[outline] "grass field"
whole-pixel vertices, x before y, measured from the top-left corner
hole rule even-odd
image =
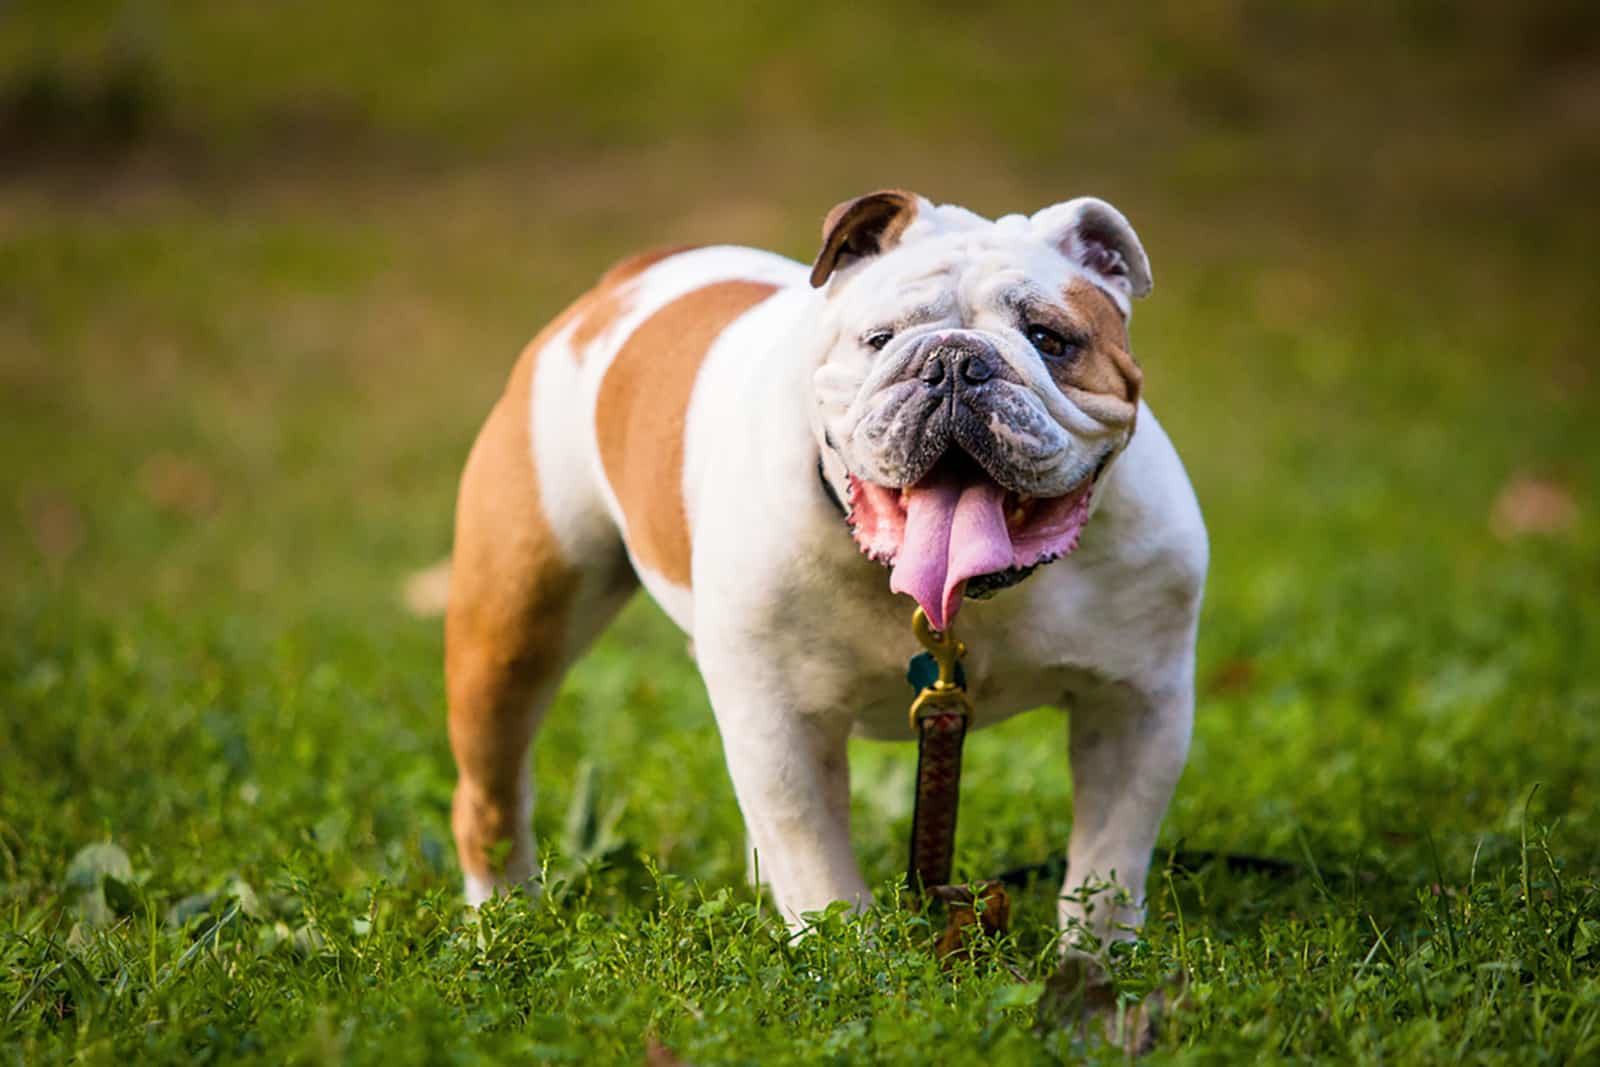
[[[1126,209],[1151,252],[1158,285],[1133,322],[1149,398],[1187,461],[1213,534],[1194,754],[1162,834],[1163,846],[1244,851],[1296,861],[1298,878],[1156,870],[1144,937],[1119,959],[1118,990],[1132,1000],[1181,969],[1189,983],[1149,1062],[1579,1063],[1600,1061],[1600,408],[1594,249],[1600,241],[1600,35],[1583,5],[1395,4],[1358,19],[1331,4],[1276,8],[1226,0],[1137,16],[820,5],[800,24],[776,2],[691,18],[678,6],[539,12],[482,2],[407,24],[372,5],[10,4],[0,16],[0,1062],[640,1062],[649,1033],[692,1063],[1047,1062],[1083,1051],[1034,1017],[1050,967],[1051,887],[1024,892],[1010,939],[949,975],[930,957],[925,921],[888,907],[793,940],[744,883],[741,827],[704,694],[677,634],[649,602],[637,602],[571,677],[537,749],[537,832],[549,861],[548,893],[464,912],[451,840],[438,621],[405,610],[404,580],[448,552],[454,478],[521,342],[620,253],[668,240],[751,242],[809,259],[820,215],[839,198],[894,183],[996,215],[1094,191]],[[976,876],[1062,849],[1073,817],[1061,712],[1042,710],[970,739],[958,863]],[[902,868],[914,752],[865,742],[852,749],[856,838],[869,879],[887,885]]]

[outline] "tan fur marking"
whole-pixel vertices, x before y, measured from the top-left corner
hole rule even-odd
[[[525,790],[524,759],[536,725],[533,692],[559,671],[568,610],[577,582],[542,511],[530,445],[530,389],[538,351],[570,320],[564,315],[550,325],[524,350],[501,397],[474,444],[460,484],[445,637],[450,739],[461,776],[455,795],[452,820],[462,868],[480,879],[489,875],[496,843],[514,839]],[[507,855],[502,869],[513,881],[528,877],[531,856]]]
[[[632,285],[607,286],[603,283],[579,299],[570,310],[578,312],[571,339],[574,357],[580,364],[589,346],[616,324],[632,305]]]
[[[700,365],[712,344],[730,322],[775,291],[774,285],[748,281],[728,281],[708,285],[677,298],[644,321],[625,341],[602,381],[597,401],[596,424],[602,466],[624,514],[628,546],[638,561],[678,585],[690,584],[690,536],[682,492],[685,415]]]
[[[611,267],[592,288],[577,299],[542,333],[540,337],[553,337],[571,325],[571,343],[575,360],[581,364],[591,345],[607,333],[632,307],[634,292],[633,281],[646,270],[667,258],[692,250],[697,246],[679,245],[652,250],[625,258]]]
[[[1064,298],[1073,324],[1088,337],[1088,342],[1074,360],[1052,373],[1064,390],[1093,396],[1096,416],[1115,413],[1132,420],[1142,385],[1142,373],[1130,352],[1125,318],[1110,297],[1091,283],[1076,279],[1065,289]]]

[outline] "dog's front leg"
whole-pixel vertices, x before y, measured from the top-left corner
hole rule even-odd
[[[1193,684],[1186,680],[1164,688],[1143,689],[1123,683],[1101,685],[1076,695],[1070,711],[1070,761],[1073,780],[1074,814],[1068,853],[1068,869],[1059,906],[1063,950],[1093,952],[1110,941],[1132,939],[1143,920],[1144,888],[1157,832],[1187,757],[1193,721]]]
[[[730,773],[749,834],[761,880],[771,887],[780,913],[791,926],[799,927],[804,912],[819,910],[839,899],[863,909],[871,901],[849,839],[848,721],[845,717],[802,710],[773,672],[759,669],[761,657],[724,655],[701,646],[700,661],[720,729]]]

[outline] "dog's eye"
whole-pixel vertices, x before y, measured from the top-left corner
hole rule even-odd
[[[1034,324],[1026,327],[1025,334],[1030,343],[1042,354],[1051,358],[1060,358],[1066,356],[1078,347],[1076,343],[1064,337],[1060,334],[1044,326]]]
[[[894,335],[892,330],[878,330],[864,336],[864,343],[875,350],[883,350]]]

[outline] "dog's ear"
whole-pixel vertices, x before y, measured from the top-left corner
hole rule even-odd
[[[1123,214],[1107,202],[1093,197],[1082,197],[1044,209],[1033,216],[1033,226],[1066,256],[1121,297],[1125,310],[1127,299],[1146,296],[1152,289],[1153,281],[1149,259],[1137,235]]]
[[[835,271],[856,260],[885,252],[894,246],[918,212],[920,197],[899,188],[871,193],[836,205],[827,215],[822,228],[823,242],[810,274],[811,286],[820,288]]]

